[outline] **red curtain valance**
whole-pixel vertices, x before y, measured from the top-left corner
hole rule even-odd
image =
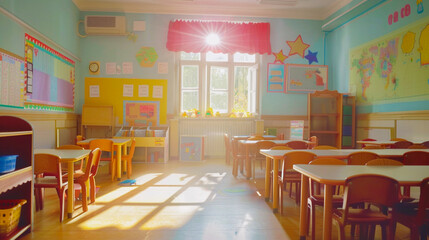
[[[213,21],[190,21],[178,20],[176,21],[170,21],[167,42],[167,49],[176,52],[181,51],[198,53],[196,52],[206,52],[210,51],[216,53],[234,53],[238,52],[251,54],[258,53],[262,54],[266,53],[271,54],[270,35],[270,23],[240,23]],[[209,45],[205,42],[208,35],[213,33],[217,34],[220,40],[220,44],[214,45]]]

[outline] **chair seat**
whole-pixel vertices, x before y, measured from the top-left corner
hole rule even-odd
[[[343,202],[343,196],[339,195],[333,195],[332,201],[334,209],[342,206]],[[324,205],[324,196],[322,195],[314,195],[309,197],[312,201],[318,205]]]
[[[44,188],[45,187],[54,187],[58,185],[57,179],[54,177],[52,177],[48,176],[50,177],[36,178],[34,184],[35,186]],[[61,186],[63,187],[67,185],[67,182],[66,182]]]
[[[349,222],[358,223],[362,223],[371,224],[389,222],[391,218],[390,219],[390,215],[385,215],[379,212],[371,210],[372,209],[349,209],[349,213],[347,221]],[[341,219],[344,212],[343,209],[334,209],[333,216]]]

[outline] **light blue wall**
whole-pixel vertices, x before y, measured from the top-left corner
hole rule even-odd
[[[332,84],[332,88],[344,93],[349,91],[349,55],[350,49],[368,42],[383,36],[425,17],[429,16],[429,5],[427,1],[423,1],[424,7],[426,7],[425,11],[421,14],[417,14],[416,0],[392,0],[385,2],[345,24],[341,27],[327,34],[326,40],[327,44],[326,52],[327,62],[331,67],[329,72],[329,76]],[[358,113],[383,112],[405,111],[422,110],[429,110],[429,101],[406,102],[391,104],[376,104],[358,108]],[[400,12],[398,22],[391,25],[388,24],[388,16],[396,11]],[[400,11],[406,4],[410,4],[411,8],[411,14],[405,18],[401,18]]]
[[[95,77],[120,77],[127,78],[168,79],[168,102],[167,113],[172,114],[179,114],[176,108],[179,92],[178,79],[175,75],[175,53],[167,51],[166,43],[169,21],[176,19],[207,19],[214,20],[221,19],[225,21],[225,17],[214,17],[171,15],[147,14],[121,14],[126,16],[129,31],[131,30],[133,21],[141,20],[146,22],[146,32],[136,32],[138,38],[136,42],[132,42],[124,36],[89,36],[81,39],[82,57],[80,78],[91,77],[86,69],[90,61],[101,61],[101,74]],[[281,19],[246,18],[228,17],[227,20],[244,21],[260,21],[269,22],[271,27],[271,37],[272,51],[278,53],[281,49],[286,56],[290,51],[286,41],[294,41],[300,33],[304,42],[311,45],[310,50],[318,53],[319,64],[323,64],[324,54],[324,35],[321,30],[321,21]],[[274,62],[274,55],[263,54],[260,68],[260,113],[264,115],[306,115],[307,99],[306,94],[267,93],[267,64]],[[158,55],[158,62],[168,62],[169,70],[167,75],[157,74],[157,65],[150,68],[140,67],[135,58],[136,53],[142,46],[154,47]],[[105,75],[105,66],[106,62],[115,62],[120,64],[124,62],[132,62],[134,71],[133,75]],[[285,63],[294,63],[307,64],[308,60],[295,55],[285,61]],[[86,15],[100,15],[100,13],[82,12],[81,19]],[[110,13],[113,15],[122,15],[115,13]],[[78,91],[84,91],[80,87]],[[102,13],[108,15],[109,13]]]

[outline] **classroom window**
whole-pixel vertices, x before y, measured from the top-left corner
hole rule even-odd
[[[204,53],[191,53],[181,52],[179,56],[181,90],[180,88],[180,111],[182,112],[197,109],[204,113],[208,108],[212,108],[214,113],[218,112],[222,114],[226,114],[234,111],[257,113],[257,75],[258,63],[256,54],[246,54],[238,53],[232,54],[214,53],[210,52]]]

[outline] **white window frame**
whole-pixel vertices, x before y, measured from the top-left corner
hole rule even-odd
[[[233,108],[234,92],[234,72],[236,66],[244,66],[256,69],[256,89],[251,89],[254,91],[256,90],[254,106],[250,106],[256,110],[253,114],[259,114],[259,73],[260,55],[256,54],[255,58],[255,62],[246,63],[244,62],[239,62],[235,63],[233,60],[233,54],[228,54],[228,62],[222,62],[206,61],[206,54],[201,52],[200,56],[200,60],[181,60],[181,54],[179,51],[176,55],[178,70],[179,86],[179,93],[178,95],[179,99],[177,108],[179,109],[179,113],[185,111],[182,107],[182,66],[187,65],[194,65],[198,66],[199,70],[199,88],[198,93],[199,99],[199,109],[203,115],[206,112],[210,105],[210,81],[209,77],[210,71],[210,67],[228,67],[228,109],[226,115],[232,112]],[[249,91],[251,90],[249,87]]]

